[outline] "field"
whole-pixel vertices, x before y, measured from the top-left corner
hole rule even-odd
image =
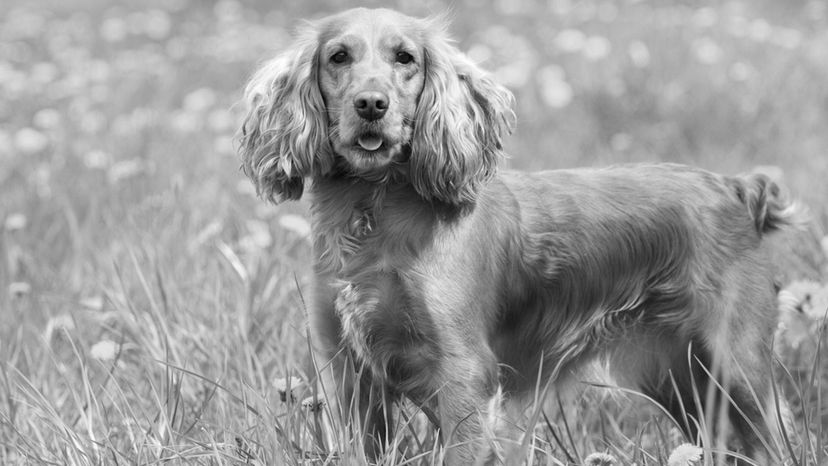
[[[233,139],[244,110],[238,104],[245,81],[259,62],[287,46],[297,19],[315,17],[357,4],[354,0],[292,2],[40,0],[4,0],[0,20],[0,437],[0,464],[359,464],[359,448],[346,444],[345,425],[319,432],[324,415],[296,401],[312,395],[303,294],[310,280],[307,206],[301,202],[272,206],[257,198],[250,182],[241,173]],[[729,174],[759,170],[778,180],[808,207],[812,221],[805,229],[778,242],[776,254],[782,284],[776,385],[792,405],[799,435],[783,452],[791,464],[828,464],[828,356],[822,339],[828,298],[828,5],[823,0],[689,1],[432,0],[414,7],[403,1],[388,5],[419,16],[451,8],[457,44],[515,92],[519,126],[506,143],[511,167],[530,170],[640,161],[678,161]],[[535,464],[583,464],[590,452],[609,453],[621,464],[661,465],[684,439],[645,399],[610,396],[608,387],[583,404],[575,417],[551,413],[536,431]],[[400,435],[407,452],[389,454],[383,464],[432,463],[434,435],[418,416]]]

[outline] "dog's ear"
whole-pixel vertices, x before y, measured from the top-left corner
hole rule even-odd
[[[501,137],[511,130],[514,119],[512,107],[514,99],[510,91],[498,84],[456,48],[446,36],[445,20],[431,19],[426,21],[424,64],[425,83],[417,105],[411,149],[410,175],[413,186],[421,196],[461,207],[475,201],[478,190],[494,173],[502,153]]]
[[[275,203],[301,198],[305,177],[321,175],[327,173],[333,165],[333,155],[328,141],[325,105],[318,84],[318,41],[315,31],[309,25],[293,47],[263,65],[252,77],[245,90],[244,101],[247,107],[247,114],[240,130],[239,149],[245,174],[251,178],[261,196]]]

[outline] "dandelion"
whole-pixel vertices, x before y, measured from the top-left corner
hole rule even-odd
[[[651,55],[648,47],[644,42],[635,40],[631,42],[628,47],[628,53],[631,60],[634,65],[639,68],[645,68],[651,63]]]
[[[80,305],[89,310],[96,311],[102,311],[104,304],[104,298],[100,295],[89,296],[80,300]]]
[[[673,450],[668,459],[668,466],[687,466],[700,465],[702,459],[703,451],[700,447],[687,443],[680,445]]]
[[[71,331],[75,329],[74,319],[69,314],[62,314],[60,315],[51,317],[48,321],[44,333],[44,341],[50,342],[55,334],[56,333],[62,331]]]
[[[107,153],[101,150],[91,150],[83,155],[83,161],[87,168],[94,169],[106,169],[112,162],[112,157]]]
[[[586,457],[584,461],[584,466],[613,466],[617,465],[617,461],[612,455],[605,453],[592,453]]]
[[[106,361],[113,360],[117,354],[118,346],[113,340],[105,339],[94,344],[90,350],[90,356],[95,359],[102,361]]]
[[[570,84],[566,81],[564,71],[560,66],[554,65],[548,65],[538,71],[538,77],[540,81],[540,87],[541,95],[544,101],[549,107],[556,108],[564,108],[573,100],[574,92]]]
[[[172,24],[169,14],[161,10],[150,10],[147,14],[144,24],[144,33],[150,38],[156,40],[161,40],[166,38],[170,32]]]
[[[101,25],[99,33],[103,39],[108,42],[118,42],[124,40],[127,35],[127,24],[123,19],[114,17],[105,19]]]
[[[326,403],[325,399],[320,396],[309,396],[302,400],[301,404],[302,408],[310,411],[311,412],[319,412],[325,407]]]
[[[711,65],[719,62],[723,56],[723,52],[720,46],[709,37],[704,37],[694,42],[693,49],[695,55],[699,62],[704,64]]]
[[[9,293],[12,298],[18,299],[31,293],[31,284],[24,282],[12,282],[9,286]]]
[[[117,184],[123,180],[135,177],[148,171],[146,164],[140,159],[136,158],[117,162],[108,170],[107,177],[110,184]]]
[[[766,20],[762,19],[756,19],[751,22],[748,29],[748,33],[751,39],[757,42],[764,42],[768,40],[771,36],[773,32],[773,28]]]
[[[47,62],[39,62],[31,67],[29,79],[34,82],[42,84],[47,84],[52,82],[58,77],[58,69],[54,64]]]
[[[216,94],[214,91],[208,88],[203,87],[191,92],[184,97],[183,104],[184,109],[191,112],[200,112],[205,111],[214,105],[217,99]]]
[[[571,53],[575,53],[582,50],[587,40],[586,34],[577,29],[564,29],[557,34],[553,42],[557,48],[564,52]]]
[[[302,380],[296,377],[290,377],[278,378],[273,381],[273,387],[278,391],[281,402],[288,402],[288,394],[290,394],[290,401],[295,401],[294,390],[303,384]]]
[[[750,79],[755,73],[755,71],[752,66],[743,62],[739,61],[732,64],[728,70],[728,74],[731,79],[736,82],[744,82]]]
[[[35,126],[42,129],[53,129],[58,127],[62,119],[60,113],[56,110],[52,108],[44,108],[46,109],[39,110],[33,117],[32,121]]]
[[[27,218],[24,214],[20,213],[11,213],[6,219],[4,223],[4,227],[6,231],[10,232],[22,230],[26,228],[28,222]]]
[[[279,225],[284,229],[292,232],[298,236],[303,237],[308,237],[311,232],[311,227],[309,222],[304,217],[293,214],[287,214],[280,217],[278,221]]]
[[[262,250],[270,246],[273,242],[272,236],[270,232],[270,228],[268,224],[260,220],[252,219],[246,222],[246,227],[248,234],[241,240],[244,244],[245,248],[249,250]]]
[[[695,25],[702,28],[706,28],[714,26],[718,20],[718,15],[715,9],[711,7],[702,7],[695,12],[693,16],[693,21]]]
[[[31,154],[39,152],[45,149],[49,144],[49,138],[42,133],[32,128],[27,127],[19,130],[15,133],[14,140],[15,147],[22,153]]]
[[[585,43],[582,51],[584,58],[590,61],[599,61],[609,56],[611,49],[611,42],[606,38],[602,36],[592,36],[587,39]]]
[[[802,42],[802,33],[796,29],[788,28],[778,28],[771,34],[770,40],[772,43],[786,49],[792,50],[798,48]]]

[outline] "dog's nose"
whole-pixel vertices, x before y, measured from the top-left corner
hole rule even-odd
[[[371,91],[365,91],[357,94],[354,100],[354,106],[358,115],[362,118],[370,121],[379,119],[383,117],[387,110],[389,101],[387,95],[381,92]]]

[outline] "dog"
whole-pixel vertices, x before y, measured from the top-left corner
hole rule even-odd
[[[656,164],[524,173],[497,169],[503,158],[502,140],[514,127],[513,95],[454,47],[443,19],[413,18],[389,9],[353,9],[305,25],[292,47],[260,67],[245,87],[246,116],[238,137],[242,166],[262,197],[277,204],[310,194],[314,261],[309,316],[317,363],[328,375],[326,389],[338,392],[340,414],[355,403],[369,456],[376,458],[389,440],[393,418],[389,403],[406,396],[428,411],[440,430],[447,465],[509,461],[510,446],[520,442],[520,407],[540,387],[578,383],[595,364],[605,367],[614,384],[639,391],[664,407],[693,440],[705,418],[713,431],[726,433],[753,459],[773,454],[763,445],[773,435],[770,343],[776,323],[776,287],[767,255],[766,235],[795,222],[799,208],[763,175],[724,176],[681,165]]]

